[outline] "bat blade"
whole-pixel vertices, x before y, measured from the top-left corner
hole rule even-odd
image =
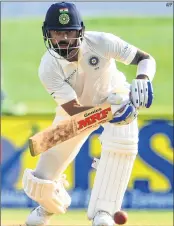
[[[51,148],[56,145],[65,141],[66,140],[70,139],[70,138],[75,136],[76,131],[73,127],[73,121],[71,120],[67,120],[62,122],[62,124],[54,126],[51,126],[29,138],[29,146],[30,152],[32,156],[35,156]]]
[[[35,156],[46,151],[56,145],[70,139],[84,131],[92,127],[95,127],[106,122],[110,121],[113,117],[111,109],[111,105],[107,103],[105,103],[101,105],[90,109],[84,112],[82,112],[73,116],[72,116],[70,120],[61,121],[58,125],[51,126],[40,132],[29,138],[29,144],[30,152],[32,156]]]

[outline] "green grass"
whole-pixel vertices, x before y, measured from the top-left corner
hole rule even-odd
[[[2,29],[1,46],[3,69],[3,87],[7,92],[10,98],[15,102],[22,102],[27,105],[29,113],[34,113],[53,112],[56,105],[52,99],[44,89],[39,80],[38,75],[38,68],[41,57],[45,51],[45,47],[42,38],[41,25],[42,27],[42,19],[29,20],[21,19],[19,20],[8,20],[2,21],[1,31]],[[173,22],[172,18],[94,18],[96,19],[86,18],[85,20],[86,30],[100,31],[109,32],[114,34],[129,42],[143,50],[150,53],[156,60],[157,64],[157,72],[153,83],[155,96],[153,106],[147,111],[143,111],[146,113],[162,113],[171,114],[173,107],[173,47]],[[136,66],[126,66],[119,63],[117,67],[125,73],[129,82],[135,77],[136,70]]]
[[[126,226],[172,226],[173,224],[173,215],[172,211],[151,211],[147,210],[149,211],[128,211],[128,220],[127,224],[124,225]],[[65,226],[63,225],[76,226],[91,225],[91,223],[87,218],[86,212],[83,210],[73,210],[75,211],[69,210],[66,214],[52,217],[51,224],[48,225],[58,225]],[[1,214],[1,221],[2,225],[11,225],[24,224],[25,220],[30,211],[29,209],[2,209]]]

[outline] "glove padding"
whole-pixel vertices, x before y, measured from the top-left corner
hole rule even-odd
[[[149,80],[141,79],[134,79],[132,82],[131,89],[130,98],[135,107],[139,109],[140,108],[144,107],[149,108],[151,106],[153,99],[153,91],[152,84]]]
[[[131,102],[130,100],[128,103],[123,106],[113,114],[113,119],[108,122],[113,123],[114,123],[118,125],[126,125],[130,123],[137,117],[138,113],[135,107]],[[114,105],[112,105],[112,109],[114,109]]]

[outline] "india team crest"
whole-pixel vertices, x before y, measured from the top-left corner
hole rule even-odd
[[[59,19],[60,24],[65,25],[69,23],[70,19],[69,15],[65,13],[61,13],[63,14],[60,14]]]
[[[97,66],[99,62],[99,58],[95,56],[93,56],[89,58],[89,64],[92,66]]]

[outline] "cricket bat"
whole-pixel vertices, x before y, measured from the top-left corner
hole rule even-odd
[[[89,129],[89,128],[98,126],[99,125],[109,121],[113,119],[113,117],[111,109],[111,105],[109,103],[105,103],[98,106],[97,106],[86,111],[72,116],[70,120],[66,120],[62,121],[57,125],[53,125],[40,132],[29,138],[29,146],[30,152],[32,156],[36,156],[46,151],[56,145],[63,142],[76,136],[85,130]]]

